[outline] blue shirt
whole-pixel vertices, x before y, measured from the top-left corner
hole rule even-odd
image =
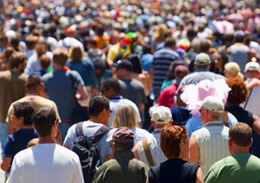
[[[67,64],[67,65],[70,69],[78,72],[82,78],[85,84],[85,86],[97,87],[97,80],[95,72],[95,70],[94,66],[92,62],[88,60],[83,60],[85,61],[73,61],[75,62],[69,61]]]
[[[43,81],[45,85],[45,90],[51,100],[53,100],[56,104],[62,121],[67,120],[72,120],[73,118],[72,114],[74,109],[76,108],[77,102],[75,95],[76,95],[78,85],[84,85],[84,83],[81,77],[78,72],[74,71],[68,71],[61,69],[57,70],[56,70],[52,73],[45,74],[43,77]]]
[[[15,155],[17,153],[22,150],[26,148],[29,141],[34,138],[37,138],[38,136],[37,132],[32,128],[24,128],[26,129],[21,129],[17,131],[12,134],[8,135],[3,152],[3,157],[12,157],[12,159]]]

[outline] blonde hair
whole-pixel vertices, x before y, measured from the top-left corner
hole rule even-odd
[[[239,65],[235,62],[230,62],[226,64],[225,65],[224,67],[225,71],[226,71],[230,73],[232,77],[236,77],[238,76],[243,78],[242,74],[241,74]]]
[[[126,102],[120,102],[117,107],[115,114],[114,121],[112,125],[112,126],[116,128],[121,127],[126,127],[130,128],[134,127],[138,127],[138,119],[137,114],[133,107]]]

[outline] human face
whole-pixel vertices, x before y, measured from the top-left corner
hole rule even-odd
[[[24,120],[24,118],[22,117],[18,118],[14,115],[11,115],[10,118],[10,123],[12,127],[13,125],[13,127],[18,129],[22,127]]]

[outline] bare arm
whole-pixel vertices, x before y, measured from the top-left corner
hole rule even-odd
[[[11,163],[12,158],[10,157],[3,157],[1,164],[1,169],[7,172],[9,172],[10,171]]]
[[[204,178],[203,173],[201,168],[199,167],[196,174],[197,179],[196,177],[196,183],[204,183]]]
[[[83,85],[78,85],[77,87],[77,91],[78,91],[80,95],[79,100],[85,100],[89,97],[88,96],[86,89]]]
[[[199,162],[200,154],[198,144],[196,139],[194,135],[191,135],[191,136],[189,144],[190,158],[190,162],[197,163]]]
[[[254,122],[253,123],[253,127],[252,125],[253,130],[259,134],[260,136],[260,118],[258,116],[254,115],[253,116]]]

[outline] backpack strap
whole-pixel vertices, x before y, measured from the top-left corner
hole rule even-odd
[[[81,123],[77,123],[76,126],[76,135],[77,137],[82,136],[84,137],[83,130],[83,122],[79,122]]]
[[[91,143],[95,143],[99,141],[110,129],[110,128],[104,125],[97,130],[97,132],[89,139],[93,142]]]
[[[147,139],[145,138],[142,139],[142,143],[144,150],[145,154],[149,164],[149,166],[154,166],[155,165],[151,154],[150,149],[148,145]]]

